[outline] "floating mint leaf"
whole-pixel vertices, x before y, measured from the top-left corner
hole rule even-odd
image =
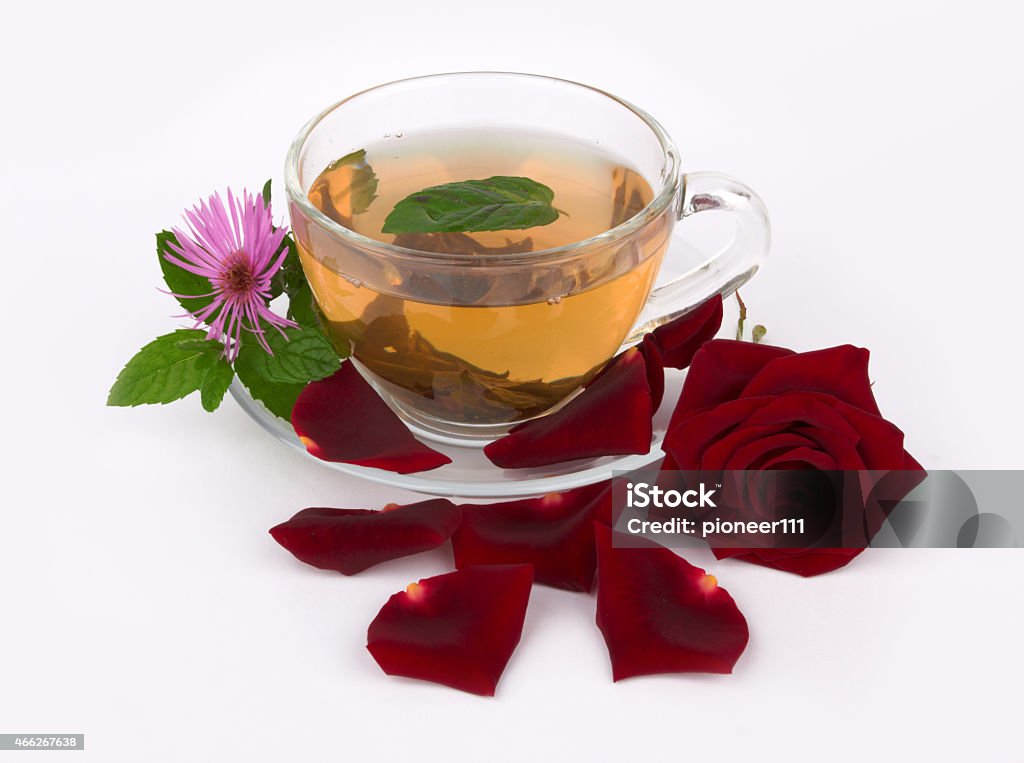
[[[767,332],[766,326],[760,324],[756,324],[752,330],[752,337],[753,343],[757,344],[761,342],[765,336]]]
[[[206,411],[211,412],[217,409],[221,403],[228,388],[234,376],[234,369],[222,355],[218,355],[213,364],[207,371],[200,386],[200,393],[202,406]]]
[[[165,255],[174,254],[168,247],[168,242],[178,243],[172,232],[165,230],[156,235],[159,264],[166,284],[179,303],[185,310],[195,313],[213,302],[213,287],[209,279],[190,272],[168,261]],[[208,324],[212,322],[220,311],[218,309],[206,320]],[[193,297],[188,295],[204,295]]]
[[[412,194],[398,203],[385,220],[382,231],[388,233],[476,232],[521,229],[550,224],[558,218],[559,212],[552,206],[553,192],[549,187],[525,177],[495,176],[487,179],[462,181],[431,187]]]
[[[165,404],[182,398],[199,389],[203,384],[208,372],[220,356],[224,346],[217,342],[203,341],[204,331],[183,329],[159,337],[143,347],[127,364],[118,376],[108,396],[107,406],[134,406],[144,404]],[[197,344],[187,340],[196,340]]]

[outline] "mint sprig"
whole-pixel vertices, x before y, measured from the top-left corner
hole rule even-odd
[[[168,403],[198,392],[204,409],[211,412],[220,405],[236,374],[252,395],[278,416],[288,419],[296,398],[306,384],[333,374],[349,354],[346,346],[341,352],[333,345],[322,328],[321,319],[303,270],[294,238],[289,233],[280,246],[287,250],[282,267],[272,280],[271,299],[284,294],[288,297],[287,316],[300,325],[280,332],[267,324],[262,326],[271,353],[267,352],[254,335],[243,332],[234,363],[227,361],[222,341],[207,339],[207,331],[199,329],[181,329],[157,338],[134,355],[118,376],[108,396],[107,405],[130,406]],[[195,274],[168,261],[165,255],[173,253],[168,244],[176,242],[174,232],[164,230],[156,235],[158,261],[167,286],[182,307],[192,313],[212,303],[213,287],[209,279]],[[363,155],[349,158],[362,164],[359,170],[372,175]],[[268,179],[261,192],[264,202],[270,203],[271,183]],[[373,190],[368,187],[364,190],[372,196]]]
[[[200,330],[182,329],[159,337],[143,347],[127,364],[118,376],[108,396],[107,404],[111,406],[135,406],[143,404],[165,404],[182,398],[204,387],[209,391],[204,396],[204,406],[209,410],[215,409],[223,396],[223,390],[218,396],[217,391],[222,385],[225,391],[231,378],[224,379],[231,367],[222,358],[223,347],[220,343],[204,340],[205,332]]]
[[[554,192],[547,186],[525,177],[495,176],[486,179],[461,181],[430,187],[410,195],[398,203],[385,220],[381,232],[394,234],[411,233],[464,232],[498,231],[529,228],[549,224],[558,219],[560,213],[552,205]]]

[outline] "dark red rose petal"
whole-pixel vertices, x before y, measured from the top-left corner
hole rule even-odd
[[[638,348],[644,358],[648,384],[652,400],[652,411],[656,412],[661,404],[664,396],[665,380],[663,356],[651,334],[646,334]]]
[[[617,548],[613,546],[613,531],[602,525],[595,525],[598,561],[597,623],[604,636],[611,660],[614,681],[638,675],[679,672],[731,673],[749,638],[747,623],[728,592],[718,586],[715,578],[663,547]]]
[[[772,399],[743,399],[725,402],[717,406],[689,416],[669,426],[663,446],[665,452],[671,455],[676,468],[684,470],[699,469],[706,449],[720,438],[728,434],[757,410]]]
[[[723,305],[721,295],[715,295],[689,312],[657,328],[649,335],[660,350],[665,368],[685,369],[689,366],[695,354],[704,343],[712,339],[721,327],[723,316]]]
[[[794,432],[779,432],[751,438],[746,443],[736,445],[728,455],[725,460],[723,468],[731,470],[758,470],[766,462],[794,448],[813,447],[814,441],[804,436]],[[714,447],[718,447],[728,438],[723,438]]]
[[[712,548],[717,559],[733,558],[778,570],[792,573],[806,577],[810,577],[834,571],[847,565],[865,549],[859,548],[785,549],[724,549]]]
[[[455,505],[444,499],[434,499],[403,506],[388,507],[381,511],[357,509],[311,508],[299,512],[289,520],[269,530],[276,541],[300,560],[313,566],[352,575],[382,562],[438,547],[448,539],[459,525],[461,513]]]
[[[571,460],[611,455],[642,454],[650,450],[653,433],[652,422],[652,400],[644,357],[635,347],[624,352],[581,393],[558,411],[515,427],[505,436],[487,445],[483,451],[493,463],[502,468],[520,468],[544,466]]]
[[[791,350],[774,346],[729,340],[712,340],[705,343],[693,357],[669,427],[671,429],[680,421],[700,410],[736,399],[760,370],[773,360],[793,354]]]
[[[742,391],[741,397],[777,395],[795,391],[814,391],[826,393],[862,410],[879,415],[879,410],[872,392],[868,372],[869,350],[848,345],[842,346],[779,357],[763,366]]]
[[[421,580],[391,597],[368,627],[367,648],[385,673],[430,681],[480,695],[492,696],[505,667],[520,639],[534,574],[530,565],[492,565],[469,567],[450,573]]]
[[[479,564],[528,563],[533,565],[535,582],[573,591],[591,591],[596,565],[593,520],[610,521],[611,482],[598,484],[541,497],[486,505],[460,505],[464,519],[452,539],[456,567],[461,568]]]
[[[904,434],[900,429],[879,415],[863,411],[845,403],[837,402],[833,406],[851,425],[859,434],[858,449],[862,456],[867,469],[879,470],[908,468],[905,466],[908,455],[904,449]]]
[[[450,463],[451,459],[419,442],[396,415],[362,377],[351,362],[345,362],[337,373],[326,379],[309,383],[300,394],[292,412],[292,425],[309,452],[322,460],[348,463],[388,470],[403,474],[429,470]]]

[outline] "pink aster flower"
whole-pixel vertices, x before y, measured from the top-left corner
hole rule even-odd
[[[189,229],[187,234],[179,228],[172,229],[178,244],[167,242],[172,254],[164,254],[167,260],[177,266],[210,280],[214,291],[201,295],[174,295],[180,298],[213,297],[211,304],[186,314],[196,320],[196,327],[209,321],[208,339],[224,340],[226,358],[233,361],[238,354],[242,330],[253,333],[264,349],[271,354],[260,319],[283,334],[283,328],[298,325],[272,312],[268,307],[272,278],[282,265],[287,254],[287,248],[280,248],[288,227],[273,228],[271,209],[260,194],[255,196],[244,191],[241,198],[234,197],[228,188],[226,206],[218,193],[184,213]]]

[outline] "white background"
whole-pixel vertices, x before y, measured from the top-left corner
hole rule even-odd
[[[802,350],[850,341],[871,348],[875,394],[919,461],[932,468],[1022,468],[1021,228],[1024,116],[1021,18],[1012,3],[720,3],[474,2],[109,3],[60,1],[7,7],[1,57],[4,239],[3,489],[0,519],[0,732],[85,732],[88,760],[705,760],[1019,759],[1023,552],[869,552],[845,571],[811,580],[693,553],[732,593],[751,622],[751,643],[732,677],[667,676],[613,683],[590,597],[541,588],[533,593],[523,640],[492,700],[383,675],[364,650],[366,626],[389,595],[412,580],[450,569],[447,549],[400,561],[349,579],[301,566],[273,542],[266,530],[306,505],[373,507],[411,497],[333,474],[270,440],[230,402],[209,417],[194,399],[163,408],[105,409],[105,393],[123,362],[143,343],[175,326],[173,301],[161,294],[152,238],[202,193],[279,178],[285,149],[302,122],[325,105],[369,85],[415,74],[468,69],[528,70],[594,83],[651,110],[675,136],[688,169],[716,169],[739,176],[761,192],[773,216],[775,241],[771,262],[745,293],[755,321],[767,324],[770,339]]]

